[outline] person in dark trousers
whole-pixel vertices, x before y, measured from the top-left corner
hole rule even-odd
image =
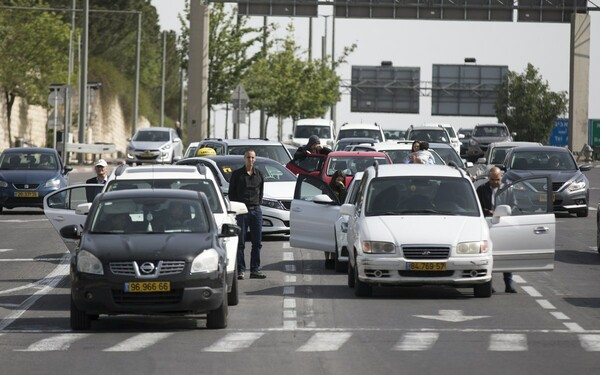
[[[248,227],[250,229],[251,241],[252,244],[250,262],[250,278],[261,279],[266,278],[266,274],[260,271],[260,252],[262,245],[262,213],[261,206],[264,189],[264,178],[262,174],[254,165],[256,158],[256,154],[254,150],[250,149],[245,152],[244,157],[245,165],[241,168],[233,171],[230,181],[228,194],[231,201],[237,201],[246,204],[249,213],[236,216],[237,223],[241,230],[240,231],[237,254],[237,263],[238,279],[243,280],[246,267],[244,252],[245,248],[245,238]]]
[[[174,126],[176,132],[178,137],[183,141],[183,134],[180,122],[179,121],[175,121]]]
[[[319,137],[316,135],[311,135],[308,140],[307,145],[299,147],[296,151],[293,157],[294,160],[303,160],[307,155],[312,154],[321,154],[326,155],[332,151],[328,148],[321,146]]]
[[[94,166],[96,176],[86,180],[86,184],[106,184],[108,172],[107,168],[108,164],[104,159],[99,159]],[[90,187],[86,189],[86,198],[89,203],[93,202],[94,198],[102,191],[103,187]]]
[[[482,185],[477,188],[477,194],[485,216],[488,217],[493,215],[495,204],[495,196],[498,190],[501,188],[502,170],[497,167],[492,167],[488,174],[488,182]],[[508,272],[504,272],[503,277],[505,285],[505,293],[517,293],[516,289],[514,289],[512,282],[512,273]]]

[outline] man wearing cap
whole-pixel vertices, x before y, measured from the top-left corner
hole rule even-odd
[[[107,162],[103,159],[99,159],[94,165],[96,176],[86,180],[86,184],[105,184],[107,181]],[[86,189],[86,197],[88,202],[93,202],[94,198],[98,194],[102,191],[102,187],[91,187]]]
[[[294,160],[303,160],[307,155],[312,154],[320,154],[327,155],[331,150],[327,148],[321,146],[319,137],[316,135],[311,135],[308,140],[308,144],[304,146],[300,146],[297,150],[294,155]]]

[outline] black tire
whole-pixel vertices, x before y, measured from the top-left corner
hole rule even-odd
[[[354,270],[355,295],[358,297],[371,297],[372,295],[373,289],[371,285],[361,281],[360,280],[358,276],[358,267],[355,267]]]
[[[4,207],[0,206],[0,214],[2,214],[3,210],[3,208]]]
[[[236,306],[239,302],[239,298],[237,274],[237,270],[234,271],[234,272],[231,290],[227,295],[227,301],[229,306]]]
[[[94,316],[88,314],[84,311],[78,309],[75,304],[71,297],[70,308],[70,321],[71,329],[77,331],[90,330],[91,326],[92,319]]]
[[[348,262],[344,262],[339,260],[339,256],[337,252],[337,250],[334,255],[334,267],[336,272],[339,273],[343,273],[347,272],[348,266]]]
[[[580,210],[576,212],[577,217],[588,217],[589,213],[589,209],[587,207],[584,209]]]
[[[325,260],[324,267],[329,270],[334,269],[335,265],[334,259],[332,253],[325,252]]]
[[[474,296],[477,298],[488,298],[492,296],[492,283],[493,282],[489,281],[488,282],[481,284],[475,285],[474,288]]]
[[[351,262],[348,262],[347,273],[347,283],[350,288],[355,288],[354,269],[352,265]]]
[[[227,327],[228,319],[228,298],[223,298],[222,304],[216,310],[210,311],[207,315],[207,328],[212,329],[222,329]]]

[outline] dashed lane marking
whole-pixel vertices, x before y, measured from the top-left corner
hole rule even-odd
[[[393,348],[393,350],[400,351],[424,351],[430,349],[435,343],[439,337],[439,333],[435,332],[409,332],[403,335],[403,336]]]
[[[543,299],[536,299],[536,301],[542,308],[550,310],[552,309],[556,309],[556,307],[551,303],[547,300]]]
[[[250,346],[257,340],[264,335],[264,333],[258,332],[240,332],[238,333],[232,333],[228,334],[224,337],[218,341],[203,350],[205,352],[237,352]]]
[[[18,351],[38,352],[43,351],[64,351],[69,349],[72,343],[76,341],[86,337],[91,334],[62,334],[41,340],[31,345],[27,349],[21,350],[15,350]]]
[[[352,335],[352,333],[348,332],[326,333],[320,332],[314,334],[304,345],[297,349],[297,351],[302,352],[314,352],[333,351],[337,351]]]
[[[522,286],[521,288],[528,294],[532,297],[537,298],[542,297],[542,294],[539,292],[534,288],[530,286]]]
[[[526,335],[522,334],[490,334],[490,340],[488,349],[491,351],[527,351],[527,340]]]
[[[561,312],[550,312],[550,314],[554,316],[556,319],[561,320],[570,320],[570,318],[565,314]]]
[[[592,334],[582,334],[578,335],[580,342],[583,348],[587,351],[600,351],[600,335]]]
[[[102,350],[108,352],[130,352],[139,351],[155,344],[161,340],[162,340],[174,334],[171,332],[165,332],[163,333],[145,333],[136,335],[129,339],[125,340],[118,344],[109,348]]]

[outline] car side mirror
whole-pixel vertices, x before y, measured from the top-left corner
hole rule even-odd
[[[330,205],[335,203],[328,195],[324,194],[320,194],[315,196],[314,196],[312,201],[315,203],[320,204]]]
[[[247,207],[244,203],[236,201],[230,201],[230,210],[227,212],[233,213],[237,215],[240,215],[248,213]]]
[[[355,211],[355,207],[353,204],[345,203],[347,204],[342,204],[340,207],[340,215],[346,215],[350,216],[354,215]]]
[[[83,204],[79,204],[76,208],[75,213],[79,215],[87,215],[89,212],[92,203],[81,203]]]
[[[478,158],[476,162],[476,164],[485,164],[486,162],[486,158],[482,157],[480,158]]]
[[[73,170],[73,167],[69,166],[65,166],[63,170],[64,170],[64,174],[67,174]]]
[[[81,234],[77,225],[69,225],[60,229],[59,233],[60,233],[61,237],[71,239],[79,239],[81,238]]]
[[[241,229],[240,227],[234,224],[233,224],[226,223],[222,225],[221,233],[219,235],[220,238],[227,237],[234,237],[239,236]]]

